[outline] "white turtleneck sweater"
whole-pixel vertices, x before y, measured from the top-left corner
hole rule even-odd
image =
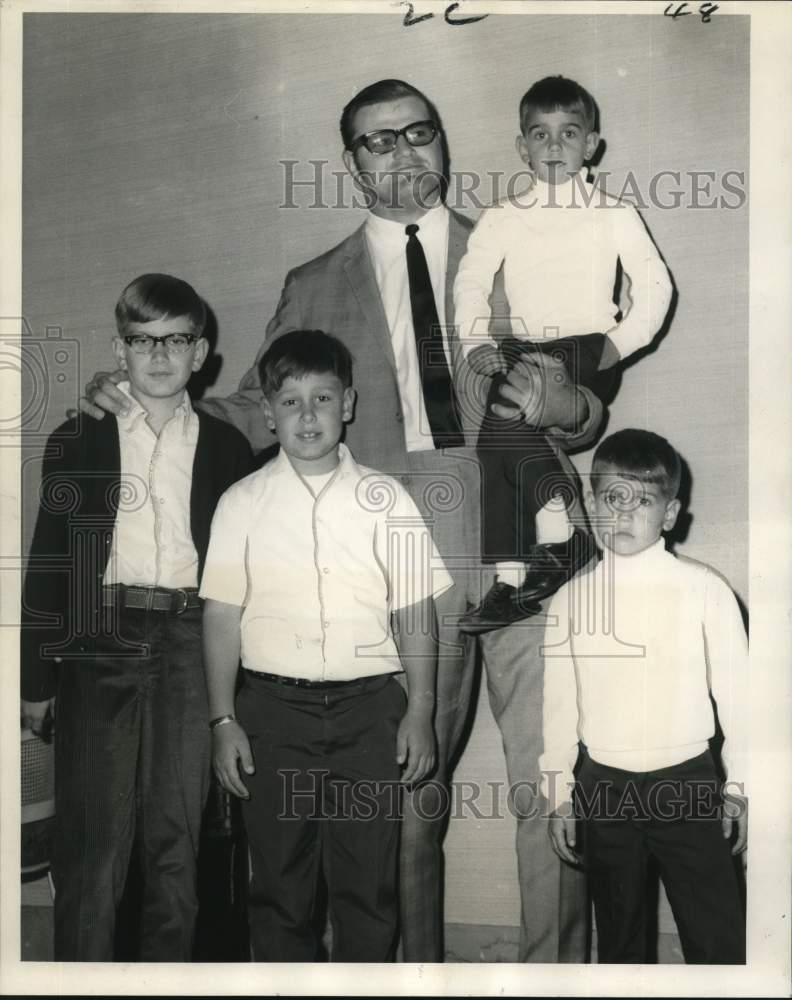
[[[747,641],[737,601],[727,583],[708,566],[668,553],[662,539],[635,556],[619,556],[606,549],[602,560],[592,569],[575,577],[556,594],[549,605],[544,648],[543,754],[540,759],[543,792],[553,810],[570,799],[579,738],[584,742],[593,761],[628,771],[641,772],[677,765],[705,751],[715,729],[710,694],[714,697],[725,740],[722,754],[729,782],[742,782],[745,768],[748,679]]]
[[[468,241],[467,253],[461,261],[454,288],[455,317],[465,353],[488,341],[489,299],[495,274],[503,264],[506,295],[509,301],[512,335],[518,339],[533,340],[606,333],[623,359],[649,343],[662,324],[671,299],[672,287],[668,272],[635,208],[585,180],[586,168],[563,184],[549,185],[538,178],[530,189],[483,211]],[[614,322],[619,309],[613,298],[618,259],[629,279],[629,308],[620,323]]]

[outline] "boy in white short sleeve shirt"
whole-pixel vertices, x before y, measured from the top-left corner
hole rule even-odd
[[[320,945],[312,921],[320,872],[327,884],[335,961],[392,961],[397,935],[398,784],[422,781],[435,766],[435,747],[432,721],[437,650],[433,600],[452,584],[416,505],[396,480],[358,465],[340,438],[353,413],[352,358],[342,343],[321,331],[300,330],[277,338],[259,362],[266,418],[282,448],[276,458],[223,495],[215,519],[200,593],[206,600],[205,652],[216,775],[226,789],[241,797],[252,865],[249,912],[253,956],[258,961],[314,961]],[[240,656],[244,674],[234,713],[234,690]],[[409,698],[404,691],[393,675],[405,670]]]

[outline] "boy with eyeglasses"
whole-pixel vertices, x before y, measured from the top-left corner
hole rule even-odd
[[[236,428],[192,408],[185,386],[207,357],[205,304],[188,283],[165,274],[143,274],[125,288],[116,305],[115,356],[130,379],[119,386],[131,404],[127,414],[102,421],[66,422],[50,436],[44,459],[39,512],[24,589],[21,672],[21,721],[38,733],[55,710],[56,827],[52,864],[55,885],[54,958],[61,961],[112,961],[116,912],[124,889],[133,843],[139,844],[142,882],[141,961],[189,961],[197,909],[196,866],[202,812],[208,789],[210,745],[207,700],[201,649],[201,605],[197,587],[207,551],[212,514],[223,491],[254,468],[248,442]]]
[[[472,233],[454,285],[455,312],[465,357],[474,371],[493,376],[477,449],[482,468],[482,561],[495,566],[495,581],[480,605],[462,618],[462,630],[476,633],[502,627],[539,611],[539,601],[553,593],[592,557],[593,542],[585,530],[571,524],[567,512],[577,488],[563,469],[545,433],[534,426],[544,401],[522,419],[507,418],[497,405],[506,372],[518,365],[530,376],[531,365],[546,365],[549,356],[564,365],[573,381],[603,398],[612,390],[616,364],[650,343],[662,324],[670,303],[672,287],[668,272],[635,208],[586,181],[587,166],[600,144],[597,107],[591,95],[576,82],[557,75],[536,82],[520,101],[520,133],[516,139],[517,152],[530,169],[534,181],[528,189],[484,211]],[[493,276],[502,268],[511,319],[511,334],[496,345],[488,336]],[[629,282],[630,306],[623,316],[613,297],[620,270]]]

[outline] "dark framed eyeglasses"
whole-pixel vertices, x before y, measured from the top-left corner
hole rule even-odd
[[[369,152],[375,155],[381,155],[391,152],[396,148],[399,137],[403,135],[409,144],[414,147],[424,146],[432,142],[441,130],[438,124],[430,119],[409,124],[401,129],[382,129],[369,132],[362,135],[353,140],[349,147],[350,151],[354,152],[364,144]]]
[[[122,339],[131,350],[137,354],[148,354],[152,352],[156,344],[162,343],[169,354],[184,354],[198,338],[197,334],[189,333],[171,333],[161,336],[154,336],[140,333],[124,335]]]

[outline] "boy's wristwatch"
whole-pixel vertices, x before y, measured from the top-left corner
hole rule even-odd
[[[226,714],[215,718],[209,721],[209,729],[213,730],[225,724],[236,721],[236,717],[232,714]]]

